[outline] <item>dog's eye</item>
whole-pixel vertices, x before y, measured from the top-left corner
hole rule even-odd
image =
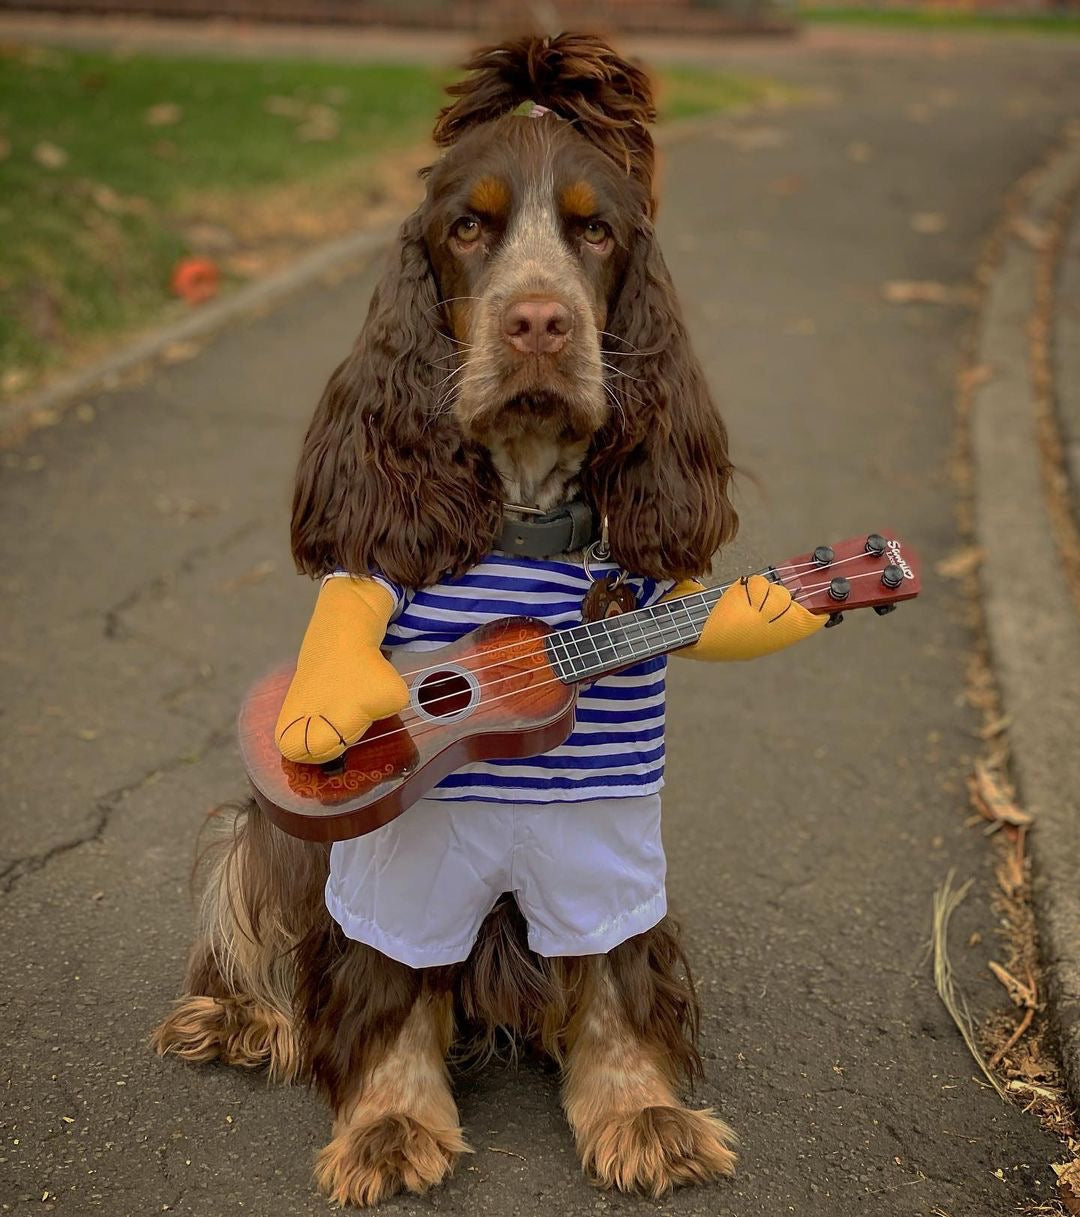
[[[584,225],[582,232],[582,236],[587,243],[594,245],[602,245],[606,242],[610,235],[610,230],[607,225],[599,221],[592,221]]]
[[[474,217],[465,217],[457,221],[452,230],[452,236],[465,245],[471,244],[478,240],[481,234],[481,225]]]

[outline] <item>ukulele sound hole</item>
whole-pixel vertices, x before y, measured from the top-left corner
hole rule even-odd
[[[430,719],[452,719],[467,713],[474,705],[478,697],[478,688],[474,679],[460,670],[448,668],[438,670],[423,677],[415,688],[415,699],[417,708],[424,717]]]

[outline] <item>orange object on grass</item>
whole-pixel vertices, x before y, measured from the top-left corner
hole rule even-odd
[[[219,288],[220,274],[216,263],[205,257],[190,256],[180,259],[174,267],[171,279],[171,290],[191,305],[201,303],[215,296]]]

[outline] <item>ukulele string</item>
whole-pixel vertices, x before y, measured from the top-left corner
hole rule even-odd
[[[500,667],[515,660],[521,661],[543,656],[545,651],[545,642],[541,641],[538,645],[525,650],[520,650],[518,656],[512,656],[468,669],[470,675],[474,675]],[[709,595],[714,595],[718,598],[739,580],[732,583],[703,589],[699,592],[657,603],[673,606],[691,600],[700,599],[700,604],[695,607],[701,607]],[[653,637],[657,643],[666,644],[672,636],[679,641],[681,630],[685,628],[685,624],[674,620],[666,624],[658,624],[655,616],[651,621],[655,628]],[[519,643],[508,643],[483,652],[482,658],[486,659],[504,652],[513,651],[523,645]],[[414,712],[408,715],[404,714],[398,716],[404,728],[431,720]],[[420,677],[447,667],[446,662],[415,670],[408,675],[413,678]],[[425,707],[437,705],[444,700],[450,700],[460,695],[456,691],[428,698],[424,703]],[[866,557],[866,554],[857,554],[829,565],[829,571],[848,563]],[[505,676],[487,682],[487,688],[521,676],[521,672],[513,672]],[[436,686],[450,683],[456,678],[461,679],[461,674],[450,668],[447,679],[430,682]],[[620,615],[624,629],[631,623],[627,618],[633,619],[636,612],[644,613],[657,606],[651,606],[647,609],[635,610],[630,613]],[[829,584],[801,589],[799,595],[814,594]],[[643,660],[652,657],[647,655],[633,656],[626,657],[628,661]],[[557,631],[548,637],[556,637],[580,626]],[[874,574],[879,572],[873,571],[855,577],[863,577],[867,574]],[[485,699],[481,698],[476,705],[483,704]],[[372,737],[372,742],[384,736]],[[600,651],[594,646],[594,650],[598,656]],[[682,645],[693,645],[690,641]],[[798,596],[792,596],[793,600],[797,600]],[[581,658],[579,647],[579,655],[573,658]]]
[[[674,605],[692,601],[699,601],[694,607],[701,607],[709,595],[721,594],[740,581],[736,579],[730,583],[718,585],[669,600],[658,601],[656,605],[634,610],[619,616],[633,618],[635,614],[648,612],[661,605]],[[827,569],[814,562],[808,563],[775,566],[778,576],[783,572],[789,576],[804,567],[811,566],[821,570],[834,570],[849,563],[871,556],[863,552],[832,563]],[[505,651],[511,651],[521,646],[521,643],[506,643],[483,652],[483,659],[488,659]],[[436,663],[424,668],[416,669],[409,674],[413,679],[436,671],[446,666],[445,662]],[[507,661],[500,660],[469,670],[475,674],[492,667],[496,667]],[[531,655],[541,655],[545,649],[542,643],[530,652],[525,652],[518,658],[525,658]],[[568,630],[581,628],[581,626],[571,626],[555,631],[555,636]],[[748,578],[761,573],[772,568],[764,568],[742,577]],[[663,633],[668,627],[661,627],[661,638]]]
[[[351,748],[362,742],[366,745],[381,741],[396,735],[407,734],[413,739],[417,739],[425,735],[441,729],[445,726],[446,720],[431,722],[427,729],[409,730],[411,725],[428,721],[417,715],[404,725],[368,738],[362,737],[347,747]],[[525,685],[491,697],[481,696],[473,708],[487,707],[497,702],[525,691],[532,692],[548,685],[566,683],[556,677],[535,684]],[[829,583],[823,583],[813,587],[802,589],[798,596],[792,596],[793,601],[798,601],[801,597],[812,595],[829,587]],[[524,674],[516,672],[488,683],[488,688],[507,681],[518,679]],[[852,580],[881,574],[877,571],[870,571],[862,574],[851,576]],[[432,699],[425,705],[433,705],[439,701],[448,699],[458,694],[448,694],[441,697]],[[837,611],[842,611],[842,604],[838,604]],[[407,722],[402,718],[402,723]]]

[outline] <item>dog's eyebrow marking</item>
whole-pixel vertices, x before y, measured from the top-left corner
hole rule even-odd
[[[471,210],[487,216],[503,216],[510,210],[510,192],[506,182],[494,176],[486,176],[477,180],[470,192],[468,203]]]
[[[595,192],[590,184],[583,180],[579,180],[564,188],[560,197],[561,210],[568,215],[587,220],[597,212],[597,200]]]

